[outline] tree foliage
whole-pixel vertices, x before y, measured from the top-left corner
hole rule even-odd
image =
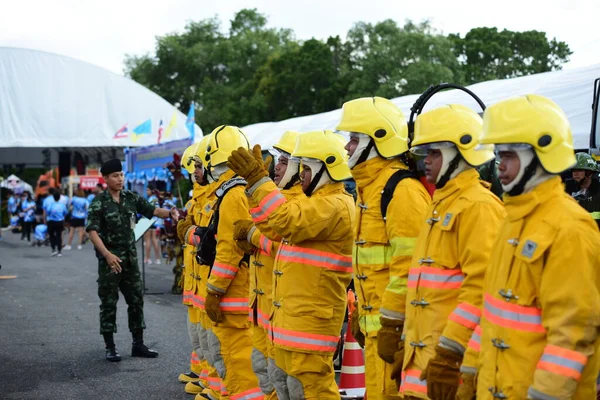
[[[441,35],[427,21],[419,24],[408,21],[402,26],[389,19],[375,24],[358,22],[348,32],[345,40],[337,36],[323,41],[315,39],[297,41],[291,30],[267,27],[267,18],[255,9],[244,9],[235,14],[227,30],[223,30],[217,17],[188,23],[183,32],[158,37],[154,54],[126,56],[125,74],[187,112],[192,100],[197,106],[197,121],[205,133],[222,124],[244,125],[261,121],[276,120],[328,111],[341,107],[344,101],[363,96],[381,96],[389,98],[423,92],[429,85],[444,82],[469,84],[491,79],[502,79],[559,69],[572,53],[566,43],[547,38],[545,33],[536,31],[516,32],[485,27],[472,29],[463,37],[457,34]]]

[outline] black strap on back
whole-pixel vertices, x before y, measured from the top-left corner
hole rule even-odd
[[[381,213],[384,220],[386,220],[387,209],[393,197],[395,190],[397,186],[403,179],[407,178],[418,179],[417,175],[415,172],[407,170],[399,170],[392,175],[391,175],[386,184],[382,192],[381,201]]]

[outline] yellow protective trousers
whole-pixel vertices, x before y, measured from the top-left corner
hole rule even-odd
[[[268,373],[269,365],[274,365],[274,356],[275,352],[272,341],[268,337],[268,332],[261,326],[253,324],[252,341],[253,345],[251,358],[253,370],[258,379],[260,389],[262,390],[265,400],[274,400],[278,399],[274,386]]]
[[[275,348],[275,364],[271,370],[270,375],[279,397],[291,400],[339,400],[340,396],[338,387],[335,381],[335,373],[333,367],[333,354],[319,354],[295,352],[279,348]]]
[[[366,392],[369,399],[376,400],[390,400],[398,398],[398,394],[397,385],[395,381],[391,379],[391,364],[388,364],[380,358],[377,352],[377,337],[365,337],[365,368]]]
[[[213,355],[209,350],[208,335],[212,328],[212,322],[204,312],[200,312],[200,321],[199,336],[201,348],[206,357],[203,366],[202,376],[206,377],[207,386],[205,386],[208,390],[207,394],[212,400],[227,399],[228,397],[222,393],[227,393],[226,389],[225,389],[214,365],[214,360]]]
[[[263,394],[258,385],[258,380],[252,369],[251,357],[252,349],[252,332],[248,325],[247,315],[224,314],[224,321],[213,326],[211,330],[207,330],[207,339],[209,350],[209,361],[211,361],[228,392],[229,400],[246,400],[262,398]]]

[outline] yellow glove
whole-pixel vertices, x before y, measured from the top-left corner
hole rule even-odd
[[[462,383],[459,388],[456,395],[456,400],[476,400],[476,379],[474,374],[462,373],[461,375]]]
[[[205,309],[207,314],[212,321],[217,323],[223,321],[223,314],[220,308],[220,303],[221,295],[213,292],[208,291],[205,301]]]
[[[359,319],[358,306],[358,302],[355,302],[350,318],[351,326],[351,330],[352,334],[360,346],[363,348],[365,347],[365,337],[360,328]]]
[[[260,146],[256,144],[251,152],[241,147],[238,149],[232,152],[228,159],[227,166],[238,175],[244,178],[247,182],[248,187],[252,187],[257,182],[261,179],[268,176],[268,171],[265,169]]]
[[[394,364],[395,353],[397,352],[399,348],[405,346],[401,339],[404,322],[405,321],[381,316],[380,321],[382,326],[377,335],[377,351],[380,358],[389,364]]]
[[[435,349],[436,353],[434,357],[430,360],[425,370],[421,373],[420,380],[427,380],[427,393],[429,398],[437,400],[455,400],[456,394],[459,386],[460,376],[460,366],[462,362],[462,355],[452,350],[437,345]]]

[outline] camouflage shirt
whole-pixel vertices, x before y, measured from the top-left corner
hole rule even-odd
[[[86,231],[96,231],[108,250],[119,257],[136,257],[135,239],[133,230],[136,222],[136,214],[140,214],[148,218],[152,218],[155,208],[155,206],[134,192],[123,190],[120,193],[120,203],[116,203],[113,199],[108,190],[96,196],[89,207]]]

